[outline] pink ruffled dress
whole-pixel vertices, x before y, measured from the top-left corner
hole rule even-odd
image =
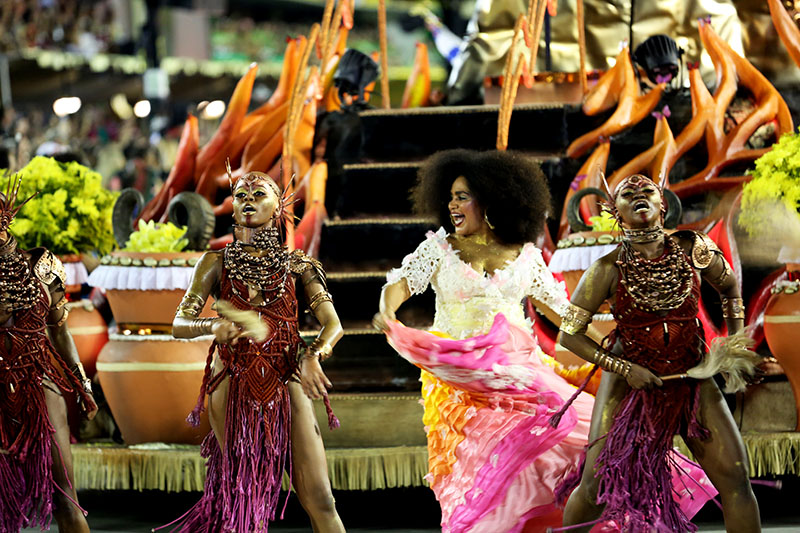
[[[529,242],[523,246],[518,257],[491,275],[480,274],[463,261],[446,240],[447,235],[441,227],[436,233],[430,232],[424,242],[386,277],[389,284],[405,279],[412,294],[424,293],[430,283],[436,294],[436,315],[430,333],[392,323],[386,337],[401,356],[422,369],[422,389],[429,454],[429,482],[442,508],[442,529],[444,533],[470,533],[537,532],[561,524],[561,510],[556,506],[554,492],[561,481],[577,468],[588,437],[594,397],[582,392],[568,409],[556,429],[549,424],[550,418],[577,390],[555,372],[553,362],[539,349],[530,321],[524,315],[522,302],[528,295],[562,315],[568,301],[563,284],[557,283],[545,264],[539,249]],[[696,481],[678,482],[683,510],[691,517],[715,492],[699,488],[712,486],[698,467],[682,462],[683,469]]]

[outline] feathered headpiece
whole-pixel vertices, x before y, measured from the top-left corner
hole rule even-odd
[[[662,220],[666,213],[667,205],[664,196],[664,189],[666,186],[667,178],[663,173],[657,185],[651,178],[641,174],[633,174],[623,179],[615,188],[613,192],[611,190],[605,175],[602,171],[599,171],[604,189],[607,195],[608,200],[602,204],[602,208],[607,211],[621,224],[620,216],[616,207],[616,196],[623,190],[628,187],[639,189],[649,185],[655,185],[659,191],[661,198],[661,210]]]
[[[287,219],[291,217],[286,208],[299,200],[293,198],[296,193],[286,194],[294,179],[294,175],[289,181],[285,189],[281,191],[278,185],[268,174],[257,171],[251,171],[236,179],[233,177],[229,160],[226,159],[226,170],[232,195],[235,188],[242,186],[246,187],[250,190],[259,185],[266,185],[272,189],[278,198],[278,207],[275,213],[276,222],[283,223]]]
[[[18,194],[22,181],[22,176],[18,173],[9,176],[6,189],[4,194],[0,195],[0,231],[7,231],[12,221],[21,208],[39,193],[33,194],[22,202],[15,206]]]

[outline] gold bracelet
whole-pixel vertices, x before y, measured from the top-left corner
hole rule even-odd
[[[742,298],[732,298],[722,297],[722,314],[724,319],[745,319],[745,308]]]
[[[92,393],[91,379],[89,379],[81,362],[77,362],[76,364],[72,366],[70,370],[73,375],[79,380],[85,392]]]
[[[189,334],[193,336],[208,335],[213,333],[213,323],[221,319],[218,317],[214,317],[212,318],[195,318],[189,321],[188,328]]]
[[[303,357],[318,357],[320,361],[324,361],[332,356],[332,348],[330,344],[324,341],[318,336],[309,346],[306,353]]]
[[[560,327],[560,331],[570,335],[577,335],[585,332],[589,323],[592,321],[592,313],[574,304],[570,303],[565,312]]]
[[[193,293],[186,293],[176,311],[176,316],[188,318],[198,317],[205,304],[205,300],[199,296]]]
[[[627,378],[631,372],[632,366],[631,362],[613,355],[609,352],[599,347],[594,353],[594,363],[604,370],[612,372]]]

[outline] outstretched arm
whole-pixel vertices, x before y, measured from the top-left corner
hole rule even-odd
[[[396,320],[396,312],[402,304],[412,296],[406,279],[403,278],[391,284],[384,286],[381,293],[379,304],[379,311],[374,315],[372,323],[375,328],[383,331],[388,329],[387,322]]]
[[[213,318],[198,318],[213,289],[218,285],[221,274],[222,264],[222,255],[217,252],[206,252],[195,266],[190,284],[177,310],[173,323],[172,333],[175,338],[194,338],[199,336],[214,334],[218,343],[235,343],[241,331],[233,322],[219,317]]]
[[[648,388],[661,385],[661,380],[650,371],[615,355],[603,348],[586,334],[588,325],[594,314],[605,300],[611,297],[617,274],[615,263],[616,254],[604,256],[594,263],[584,274],[572,297],[571,302],[561,324],[561,344],[580,357],[599,366],[605,371],[610,371],[623,376],[632,388]]]

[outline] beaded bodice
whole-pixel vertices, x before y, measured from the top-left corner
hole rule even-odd
[[[441,227],[436,233],[429,232],[426,238],[415,251],[404,258],[401,267],[392,270],[386,278],[389,284],[405,279],[412,294],[421,294],[430,284],[436,293],[436,309],[433,330],[442,332],[458,340],[487,333],[497,313],[503,313],[511,323],[529,330],[533,324],[524,316],[522,303],[525,296],[531,296],[553,309],[557,314],[563,314],[568,302],[563,283],[557,282],[545,264],[540,250],[530,242],[521,247],[519,256],[491,275],[479,273],[462,260],[447,240],[447,233]]]

